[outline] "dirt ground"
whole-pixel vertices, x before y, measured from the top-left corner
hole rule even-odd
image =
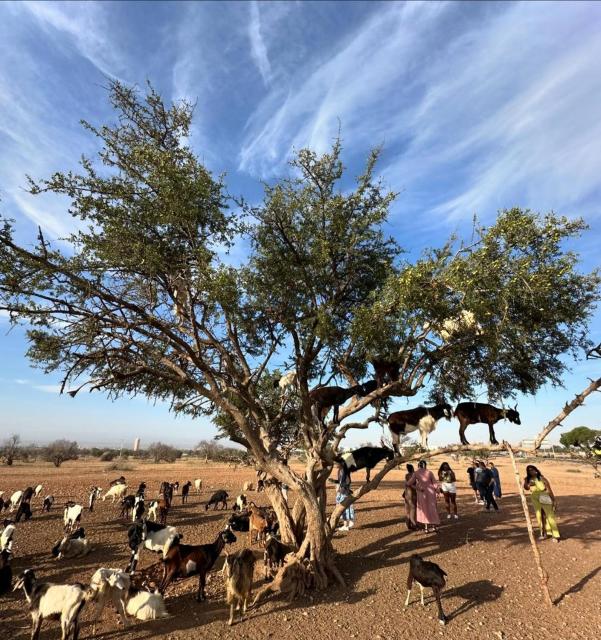
[[[271,638],[304,640],[311,638],[401,638],[421,640],[434,637],[512,639],[597,638],[601,627],[601,481],[592,479],[590,468],[570,462],[544,461],[539,465],[558,495],[560,529],[564,540],[557,546],[546,540],[540,547],[543,561],[550,574],[550,589],[557,606],[549,610],[543,602],[513,475],[506,458],[498,458],[504,493],[499,514],[483,512],[474,502],[466,478],[467,461],[451,462],[459,477],[459,521],[444,520],[439,534],[411,533],[404,528],[400,470],[389,474],[380,487],[357,504],[356,527],[348,533],[338,533],[334,541],[348,589],[337,587],[290,603],[275,595],[251,612],[248,620],[229,629],[220,568],[223,561],[221,557],[209,577],[207,602],[195,602],[196,578],[180,582],[167,591],[168,620],[135,623],[125,632],[118,624],[117,614],[107,606],[96,637],[109,638],[186,640],[190,638]],[[95,549],[84,559],[56,561],[49,551],[62,532],[62,505],[68,498],[86,503],[88,487],[97,484],[106,488],[109,480],[123,473],[134,490],[142,479],[148,483],[147,497],[155,496],[160,480],[203,480],[203,491],[182,507],[177,497],[168,521],[179,528],[188,544],[212,542],[229,512],[205,511],[202,503],[214,489],[224,488],[235,498],[245,480],[255,480],[252,468],[235,469],[190,460],[161,466],[135,462],[125,471],[107,471],[108,463],[79,460],[57,469],[42,463],[0,468],[0,486],[5,498],[15,490],[43,482],[42,496],[51,493],[58,499],[50,514],[41,514],[41,499],[33,499],[33,520],[17,525],[13,574],[34,566],[39,579],[88,582],[94,570],[102,566],[125,568],[129,557],[126,532],[129,523],[118,519],[118,505],[100,501],[94,514],[85,511],[81,521]],[[429,596],[424,609],[418,604],[419,591],[414,589],[412,605],[404,607],[407,558],[416,551],[441,565],[449,575],[443,603],[450,622],[443,628],[437,622],[435,604]],[[0,597],[0,638],[19,640],[29,638],[29,617],[23,591]],[[58,623],[50,622],[43,626],[42,638],[60,638]],[[90,611],[84,609],[81,638],[91,636]],[[157,560],[150,551],[141,553],[142,567]],[[234,551],[248,544],[247,534],[239,534]],[[256,563],[256,586],[262,582],[262,562]],[[266,503],[264,494],[250,494],[260,504]],[[362,471],[353,478],[356,487],[364,477]]]

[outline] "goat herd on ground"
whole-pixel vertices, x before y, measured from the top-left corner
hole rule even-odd
[[[306,559],[299,559],[294,548],[282,543],[279,538],[279,524],[274,510],[268,507],[259,507],[243,493],[234,501],[233,512],[212,544],[188,545],[181,542],[183,535],[173,526],[167,525],[167,517],[175,496],[181,495],[182,505],[187,502],[193,482],[181,484],[162,482],[156,499],[146,501],[146,483],[141,482],[135,494],[129,494],[126,479],[122,476],[112,481],[104,496],[99,486],[90,487],[87,509],[93,513],[97,499],[119,501],[121,508],[120,517],[133,520],[127,532],[127,542],[131,555],[127,569],[99,568],[93,575],[89,585],[39,582],[32,568],[22,572],[12,591],[23,589],[30,608],[32,619],[32,640],[38,637],[42,621],[47,618],[60,618],[63,640],[79,638],[79,614],[88,601],[96,602],[92,634],[106,604],[112,602],[126,627],[130,616],[144,621],[167,616],[163,597],[167,588],[177,579],[198,576],[197,600],[204,600],[206,577],[226,545],[236,542],[235,532],[248,532],[250,547],[256,542],[264,546],[264,572],[266,582],[255,595],[253,606],[269,591],[281,591],[292,599],[312,586],[313,577],[311,563]],[[423,446],[427,446],[427,437],[442,417],[452,418],[452,408],[447,404],[390,413],[388,420],[395,451],[381,447],[364,447],[339,457],[338,461],[352,471],[364,468],[368,471],[384,458],[390,458],[397,452],[401,435],[417,430],[421,433]],[[42,484],[13,493],[5,502],[0,491],[0,510],[17,511],[13,519],[5,519],[0,539],[0,596],[12,588],[11,560],[17,523],[32,518],[31,501],[42,496]],[[251,593],[255,561],[253,551],[249,548],[227,555],[223,569],[227,602],[230,606],[229,624],[233,623],[235,610],[239,610],[243,620]],[[81,523],[84,506],[71,501],[64,506],[64,535],[52,548],[51,553],[57,560],[81,557],[88,554],[91,547]],[[489,404],[459,403],[453,414],[459,419],[461,441],[465,441],[466,425],[482,422],[489,425],[491,442],[496,442],[493,425],[503,418],[520,425],[517,409],[499,409]],[[437,602],[440,623],[447,622],[440,602],[446,574],[439,566],[414,555],[409,564],[407,606],[413,582],[417,582],[423,592],[424,587],[432,588]],[[332,407],[336,421],[338,406],[354,395],[367,395],[382,383],[378,380],[346,389],[339,387],[321,387],[311,392],[311,399],[321,421]],[[224,490],[218,490],[205,503],[205,509],[227,509],[229,494]],[[161,555],[161,560],[140,571],[136,570],[142,548]],[[54,496],[43,497],[41,511],[48,512],[53,508]],[[197,494],[202,490],[202,481],[198,479],[193,483]],[[256,487],[246,482],[242,491],[252,491]],[[264,489],[264,480],[258,479],[256,490]],[[287,500],[287,487],[281,484],[280,488]]]

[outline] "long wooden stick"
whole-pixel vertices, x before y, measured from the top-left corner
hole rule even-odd
[[[579,394],[578,393],[571,402],[565,404],[561,412],[552,420],[546,426],[537,437],[534,444],[534,449],[535,451],[539,449],[543,441],[555,427],[556,427],[573,411],[582,404],[587,396],[601,387],[601,377],[595,380],[592,380],[589,386]]]
[[[505,446],[507,450],[513,466],[516,482],[521,500],[531,545],[535,561],[538,571],[545,600],[549,606],[553,606],[553,602],[549,593],[548,584],[549,577],[541,562],[541,558],[537,543],[531,518],[524,490],[515,459],[511,445],[505,441]]]

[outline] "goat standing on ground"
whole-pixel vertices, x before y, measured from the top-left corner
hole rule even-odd
[[[82,506],[74,503],[73,501],[68,501],[65,506],[64,513],[64,527],[65,531],[72,531],[76,526],[79,527],[83,510]]]
[[[3,523],[3,529],[0,535],[0,551],[9,550],[7,551],[12,551],[14,533],[16,529],[14,522],[10,519],[5,519]]]
[[[120,499],[125,495],[128,488],[126,484],[121,483],[117,483],[110,488],[102,497],[103,503],[107,497],[112,497],[112,504],[118,499]]]
[[[102,491],[100,487],[95,486],[91,488],[88,503],[90,512],[94,512],[94,506],[96,501],[100,496]]]
[[[39,484],[35,487],[33,497],[39,497],[43,488],[43,484]]]
[[[29,502],[21,501],[16,514],[15,518],[15,522],[18,524],[23,516],[26,522],[31,519],[32,515],[31,507]]]
[[[225,545],[236,542],[236,538],[229,527],[219,533],[215,541],[211,544],[199,545],[190,545],[174,544],[169,550],[164,560],[164,576],[159,587],[160,594],[164,594],[168,586],[177,578],[187,578],[195,575],[199,575],[198,589],[196,597],[197,601],[206,599],[205,589],[206,577],[207,572],[211,569],[219,556]]]
[[[205,510],[208,510],[210,505],[213,504],[214,506],[214,510],[216,509],[218,504],[222,504],[222,509],[227,509],[227,499],[229,495],[225,490],[219,490],[213,494],[209,500],[205,504]]]
[[[409,605],[412,586],[414,581],[420,586],[421,598],[421,605],[425,606],[423,591],[424,587],[428,587],[432,588],[437,603],[438,611],[438,617],[440,624],[445,625],[447,620],[442,607],[441,598],[441,593],[446,584],[445,576],[447,575],[438,565],[432,562],[423,560],[421,556],[415,554],[410,557],[410,564],[407,582],[407,594],[405,606]]]
[[[136,496],[129,494],[131,495],[124,496],[121,500],[121,508],[120,517],[122,518],[129,519],[130,515],[134,508],[136,500]]]
[[[144,547],[156,553],[161,552],[164,560],[172,545],[183,537],[175,527],[167,526],[152,522],[147,521],[137,522],[128,528],[128,544],[131,551],[130,562],[127,570],[130,574],[135,570],[139,557],[139,553],[142,547]]]
[[[54,502],[54,496],[50,495],[49,495],[44,498],[42,509],[42,512],[49,512]]]
[[[181,498],[182,496],[182,504],[186,503],[188,499],[190,488],[192,486],[192,482],[191,481],[187,481],[182,487]]]
[[[224,567],[224,577],[226,589],[226,601],[230,606],[230,615],[228,623],[231,627],[233,623],[234,615],[236,609],[240,610],[240,621],[244,620],[248,601],[251,598],[255,559],[253,552],[249,549],[244,549],[232,555],[226,555]]]
[[[201,492],[202,486],[202,480],[200,479],[195,479],[194,484],[197,495],[198,494]]]
[[[266,540],[264,555],[264,572],[266,580],[272,576],[274,568],[278,568],[283,566],[287,555],[296,551],[296,549],[291,546],[284,544],[276,538],[273,534],[269,533]]]
[[[58,584],[37,582],[33,570],[26,570],[20,577],[14,587],[13,591],[23,588],[27,600],[29,604],[32,618],[32,629],[31,640],[38,640],[41,626],[44,619],[60,618],[62,635],[62,640],[66,640],[72,635],[73,640],[78,640],[79,630],[79,616],[86,602],[92,598],[94,593],[91,589],[80,584]]]
[[[130,576],[125,572],[115,569],[100,568],[94,574],[91,579],[90,586],[94,591],[94,599],[97,604],[93,619],[93,628],[92,635],[95,635],[97,622],[99,619],[107,602],[111,601],[118,613],[125,628],[129,625],[126,615],[126,606],[128,594],[130,587]]]

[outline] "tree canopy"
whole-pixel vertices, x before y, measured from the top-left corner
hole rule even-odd
[[[597,430],[594,430],[584,426],[580,426],[562,434],[560,438],[560,443],[565,447],[579,447],[586,448],[591,446],[599,435],[601,435],[601,431]]]
[[[211,174],[187,143],[194,110],[186,101],[168,106],[151,87],[145,94],[114,81],[109,89],[116,120],[101,126],[83,124],[100,145],[96,158],[82,157],[79,172],[58,172],[46,179],[28,179],[31,195],[49,192],[70,198],[69,212],[79,223],[79,229],[65,240],[70,250],[49,243],[41,233],[33,249],[15,242],[12,222],[4,219],[0,231],[0,308],[9,312],[12,321],[28,324],[29,360],[47,372],[62,372],[64,389],[74,398],[82,388],[105,392],[110,398],[132,393],[169,401],[174,412],[212,415],[223,433],[249,450],[263,472],[298,489],[307,520],[303,545],[335,575],[335,568],[322,557],[330,531],[322,497],[335,451],[350,428],[365,428],[370,420],[355,424],[346,419],[377,400],[428,390],[433,397],[468,398],[484,392],[492,399],[505,399],[519,393],[534,393],[544,384],[559,385],[569,356],[589,347],[587,324],[599,294],[599,275],[580,271],[577,255],[565,246],[587,228],[582,220],[515,208],[501,211],[491,226],[477,225],[468,244],[455,237],[412,262],[404,258],[399,245],[384,232],[394,195],[376,178],[377,149],[372,152],[353,186],[346,181],[340,141],[322,156],[303,148],[292,158],[290,175],[266,186],[262,203],[238,207],[226,191],[224,179]],[[340,423],[319,424],[311,410],[309,391],[317,385],[355,383],[368,375],[370,359],[395,360],[400,375],[363,398],[355,396],[340,409]],[[307,467],[302,476],[285,464],[288,452],[299,447],[306,451]],[[297,373],[293,392],[283,396],[274,386],[280,372],[290,369]],[[226,250],[236,242],[250,248],[241,266],[232,266]],[[299,522],[273,494],[278,516]],[[293,522],[283,534],[292,536]]]

